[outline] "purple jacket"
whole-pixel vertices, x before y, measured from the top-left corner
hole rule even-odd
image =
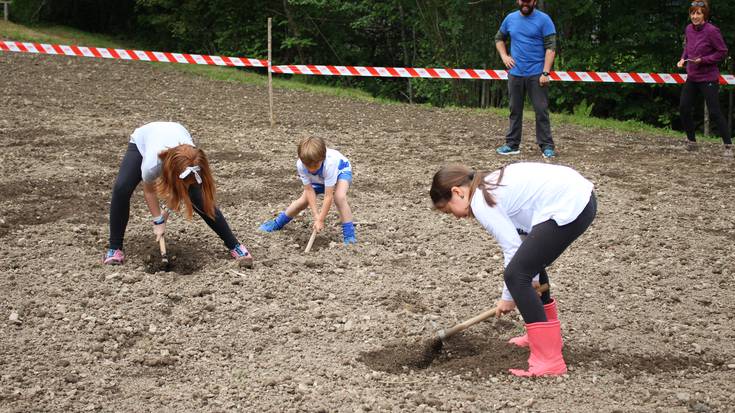
[[[693,24],[689,24],[686,28],[685,33],[685,42],[682,59],[694,59],[701,58],[701,63],[697,64],[692,62],[687,62],[686,66],[687,74],[687,81],[700,82],[719,81],[719,72],[717,64],[727,57],[728,49],[718,28],[710,23],[706,22],[696,29]]]

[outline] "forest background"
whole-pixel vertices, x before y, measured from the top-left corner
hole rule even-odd
[[[518,8],[515,0],[116,0],[13,0],[10,16],[13,20],[26,24],[61,24],[84,30],[112,35],[155,50],[263,58],[267,58],[266,20],[273,17],[273,64],[313,64],[504,69],[495,49],[494,37],[504,17]],[[539,8],[551,16],[557,28],[558,44],[555,70],[681,73],[675,66],[681,55],[690,1],[680,0],[539,0]],[[623,120],[635,120],[662,127],[680,128],[678,108],[680,86],[571,83],[558,83],[551,86],[551,111]],[[439,106],[502,107],[507,105],[506,82],[473,80],[389,79],[313,76],[306,81],[361,88],[379,97]],[[734,73],[733,49],[735,45],[735,2],[711,1],[712,22],[719,27],[730,50],[728,58],[719,66],[723,73]],[[726,87],[720,97],[732,131],[733,87]],[[703,123],[701,103],[697,121]]]

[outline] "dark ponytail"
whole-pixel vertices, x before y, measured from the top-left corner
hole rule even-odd
[[[473,170],[463,165],[450,165],[443,167],[434,175],[430,191],[430,196],[434,205],[436,205],[448,202],[452,196],[451,189],[454,187],[469,186],[469,198],[471,199],[476,189],[482,190],[485,201],[491,208],[497,204],[490,191],[498,187],[503,176],[504,172],[504,168],[500,168],[498,179],[493,183],[487,183],[486,178],[491,172]]]

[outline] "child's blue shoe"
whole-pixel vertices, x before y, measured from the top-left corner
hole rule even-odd
[[[263,231],[268,233],[277,231],[283,228],[286,224],[293,219],[289,217],[282,211],[277,217],[264,223],[260,225],[259,230]]]
[[[355,235],[354,225],[353,222],[342,223],[343,235],[343,241],[345,245],[356,244],[357,242]]]
[[[281,229],[282,229],[282,227],[278,225],[275,219],[272,219],[267,221],[259,226],[259,230],[264,232],[268,232],[268,233],[277,231]]]

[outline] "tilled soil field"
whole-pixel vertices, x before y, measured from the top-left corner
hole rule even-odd
[[[526,352],[505,342],[523,330],[517,315],[477,325],[447,343],[443,353],[427,367],[414,364],[416,354],[438,328],[451,326],[492,306],[501,293],[502,255],[495,242],[475,223],[432,212],[427,194],[432,174],[444,163],[461,162],[480,168],[496,168],[510,160],[493,154],[502,142],[508,119],[478,112],[380,104],[286,90],[276,90],[277,127],[269,127],[266,91],[264,87],[213,81],[180,73],[168,66],[93,59],[1,53],[0,70],[0,411],[491,411],[714,412],[735,411],[735,294],[731,290],[735,273],[734,164],[720,157],[721,147],[705,144],[700,152],[690,153],[675,139],[553,125],[562,164],[570,165],[596,183],[600,211],[592,227],[549,270],[559,307],[569,374],[556,378],[520,379],[507,374],[508,367],[525,367]],[[131,131],[153,120],[176,120],[185,125],[210,157],[218,187],[218,203],[241,241],[251,249],[256,260],[253,270],[235,268],[224,246],[201,220],[172,219],[167,234],[170,254],[175,256],[171,272],[157,271],[157,251],[140,188],[133,199],[126,243],[127,263],[120,267],[104,267],[100,261],[107,244],[110,191]],[[350,158],[356,174],[349,198],[355,214],[359,244],[344,248],[335,211],[309,254],[302,253],[310,234],[310,219],[303,215],[277,234],[258,234],[256,226],[285,207],[301,190],[295,174],[295,140],[306,135],[320,135]],[[520,160],[540,161],[529,118]]]

